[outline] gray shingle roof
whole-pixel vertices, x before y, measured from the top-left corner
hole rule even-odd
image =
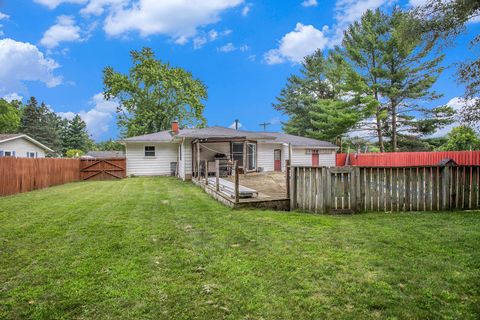
[[[329,142],[310,138],[302,137],[284,133],[274,132],[268,132],[267,134],[276,137],[275,142],[287,143],[292,144],[292,146],[312,147],[333,148],[337,148],[337,146]]]
[[[162,142],[171,142],[175,137],[207,139],[220,138],[240,138],[260,140],[273,140],[273,142],[284,143],[290,143],[294,146],[332,148],[336,148],[336,146],[329,142],[282,133],[272,132],[259,132],[242,130],[238,130],[217,126],[212,127],[188,129],[181,129],[177,135],[173,135],[171,131],[165,131],[128,138],[121,140],[124,142],[151,142],[155,141]]]
[[[0,143],[5,141],[7,140],[11,140],[19,138],[23,138],[29,141],[50,152],[54,152],[54,150],[53,150],[36,140],[25,134],[19,133],[15,133],[17,134],[0,134]]]
[[[24,134],[0,134],[0,142],[4,140],[10,139],[13,138],[22,136]]]
[[[90,151],[86,153],[86,157],[87,156],[95,158],[121,158],[125,157],[125,153],[122,151]]]

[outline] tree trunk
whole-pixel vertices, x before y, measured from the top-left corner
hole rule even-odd
[[[382,125],[379,112],[377,112],[376,117],[376,122],[377,130],[376,128],[377,133],[379,146],[380,148],[380,152],[384,152],[385,151],[384,146],[382,131]]]
[[[377,108],[376,116],[376,120],[378,141],[380,149],[380,152],[384,152],[384,145],[382,131],[382,125],[380,117],[381,110],[380,109],[381,105],[379,104]],[[377,101],[378,102],[379,101],[377,88],[376,87],[377,82],[377,78],[375,74],[373,74],[373,85],[374,85],[373,89],[374,97]],[[375,51],[373,49],[372,51],[372,68],[375,69],[376,67]]]
[[[398,150],[397,135],[397,121],[396,106],[395,102],[392,101],[391,105],[392,119],[392,148],[393,152],[396,152]]]

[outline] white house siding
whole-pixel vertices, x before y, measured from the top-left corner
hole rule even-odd
[[[258,143],[257,148],[257,167],[262,167],[264,171],[274,171],[274,149],[278,149],[282,150],[282,158],[281,156],[282,163],[284,162],[283,158],[284,156],[283,151],[282,144],[276,143],[278,144],[272,143]]]
[[[172,143],[135,143],[131,142],[126,144],[127,171],[127,175],[146,176],[169,175],[171,174],[171,162],[177,162],[178,152],[178,144]],[[155,157],[146,157],[144,151],[144,146],[155,146]]]
[[[307,149],[303,148],[298,149],[294,148],[292,151],[292,165],[303,166],[312,166],[312,153],[307,153]],[[332,167],[336,165],[335,160],[336,158],[335,151],[327,149],[319,149],[319,166],[323,166]]]
[[[35,144],[23,138],[19,138],[11,140],[0,143],[0,151],[15,151],[15,157],[27,157],[27,152],[31,152],[35,153],[36,157],[41,158],[45,158],[45,150],[41,148]]]
[[[184,140],[180,147],[182,154],[181,160],[179,160],[179,177],[184,180],[188,180],[191,179],[192,173],[192,151],[191,140]]]

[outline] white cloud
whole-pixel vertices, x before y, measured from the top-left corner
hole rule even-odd
[[[7,19],[9,19],[9,15],[5,14],[1,12],[0,13],[0,20]]]
[[[52,26],[44,33],[43,37],[40,41],[41,44],[49,49],[57,47],[61,42],[71,42],[82,41],[81,32],[80,27],[76,25],[73,17],[71,16],[62,15],[57,18],[56,24]]]
[[[242,16],[247,17],[250,12],[251,8],[251,4],[247,4],[247,5],[243,7],[242,12]]]
[[[306,0],[301,3],[301,5],[304,7],[308,7],[317,6],[318,4],[317,0]]]
[[[113,101],[106,101],[103,97],[103,93],[98,93],[93,96],[90,104],[93,106],[90,110],[86,111],[83,110],[77,113],[71,112],[57,112],[58,115],[64,118],[71,120],[74,116],[78,114],[86,123],[89,134],[95,139],[101,138],[101,135],[107,132],[112,124],[117,107],[117,103]]]
[[[353,22],[359,20],[364,13],[368,10],[373,10],[378,8],[385,4],[393,2],[393,0],[337,0],[335,10],[336,11],[335,18],[338,26],[347,26]]]
[[[429,0],[409,0],[409,5],[414,7],[419,6],[425,5],[428,1]]]
[[[107,34],[111,36],[120,36],[128,32],[137,31],[143,36],[147,36],[157,34],[164,34],[170,36],[175,39],[188,39],[196,35],[199,27],[205,26],[219,21],[221,13],[226,10],[237,6],[243,3],[243,0],[206,0],[200,1],[186,0],[182,1],[172,0],[141,0],[135,3],[111,10],[105,20],[104,29]]]
[[[464,105],[474,105],[479,98],[475,98],[466,100],[464,98],[460,97],[454,97],[447,102],[446,105],[451,107],[456,111],[460,111]],[[462,124],[460,122],[457,116],[457,120],[453,123],[439,130],[432,135],[432,137],[441,137],[445,136],[454,128]]]
[[[359,19],[368,9],[372,10],[387,4],[393,3],[396,0],[337,0],[334,11],[335,11],[334,17],[335,23],[331,26],[324,25],[321,30],[316,29],[313,25],[304,25],[298,22],[294,30],[286,34],[280,41],[279,48],[270,50],[264,54],[264,60],[269,64],[278,64],[286,62],[292,62],[297,63],[303,60],[305,56],[312,53],[317,49],[321,49],[330,48],[340,43],[343,37],[343,31],[353,22]],[[317,1],[305,0],[305,4],[313,3]]]
[[[89,0],[88,4],[83,8],[81,9],[80,13],[87,16],[90,15],[100,16],[104,13],[106,8],[110,8],[111,11],[121,10],[122,6],[124,6],[128,4],[129,0]]]
[[[269,64],[275,64],[282,63],[286,61],[297,63],[301,62],[305,56],[311,54],[317,49],[324,49],[328,44],[328,39],[325,34],[329,28],[325,26],[321,32],[312,25],[304,25],[301,23],[297,23],[295,29],[287,34],[280,40],[278,49],[273,49],[267,52],[264,57],[266,62]]]
[[[26,92],[25,81],[39,81],[45,83],[47,87],[55,87],[62,83],[62,77],[54,75],[54,71],[60,66],[53,59],[47,58],[44,55],[36,46],[29,43],[16,41],[12,39],[7,38],[5,39],[0,39],[0,95],[9,94],[13,92]]]
[[[23,96],[22,96],[17,93],[14,92],[7,94],[3,96],[3,99],[9,102],[13,101],[14,100],[21,101],[23,100]]]
[[[235,129],[236,124],[235,120],[229,127],[229,128],[234,129]],[[242,123],[238,122],[238,129],[242,128],[243,127]]]
[[[227,43],[227,44],[219,48],[218,49],[219,52],[223,52],[226,53],[234,51],[237,49],[233,44],[234,43]]]
[[[61,4],[64,3],[83,4],[87,2],[87,0],[34,0],[34,2],[45,6],[49,8],[50,9],[54,9]]]
[[[193,39],[193,45],[194,49],[199,49],[203,47],[206,44],[214,41],[221,37],[229,35],[232,31],[228,29],[221,32],[218,32],[214,29],[213,29],[206,33],[204,31],[202,34],[198,36]]]

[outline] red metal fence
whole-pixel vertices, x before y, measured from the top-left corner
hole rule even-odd
[[[342,166],[349,165],[356,166],[379,167],[395,167],[418,166],[434,166],[439,164],[441,160],[448,159],[452,159],[459,165],[480,165],[480,151],[448,151],[444,152],[399,152],[385,153],[337,154],[336,161],[336,166]]]

